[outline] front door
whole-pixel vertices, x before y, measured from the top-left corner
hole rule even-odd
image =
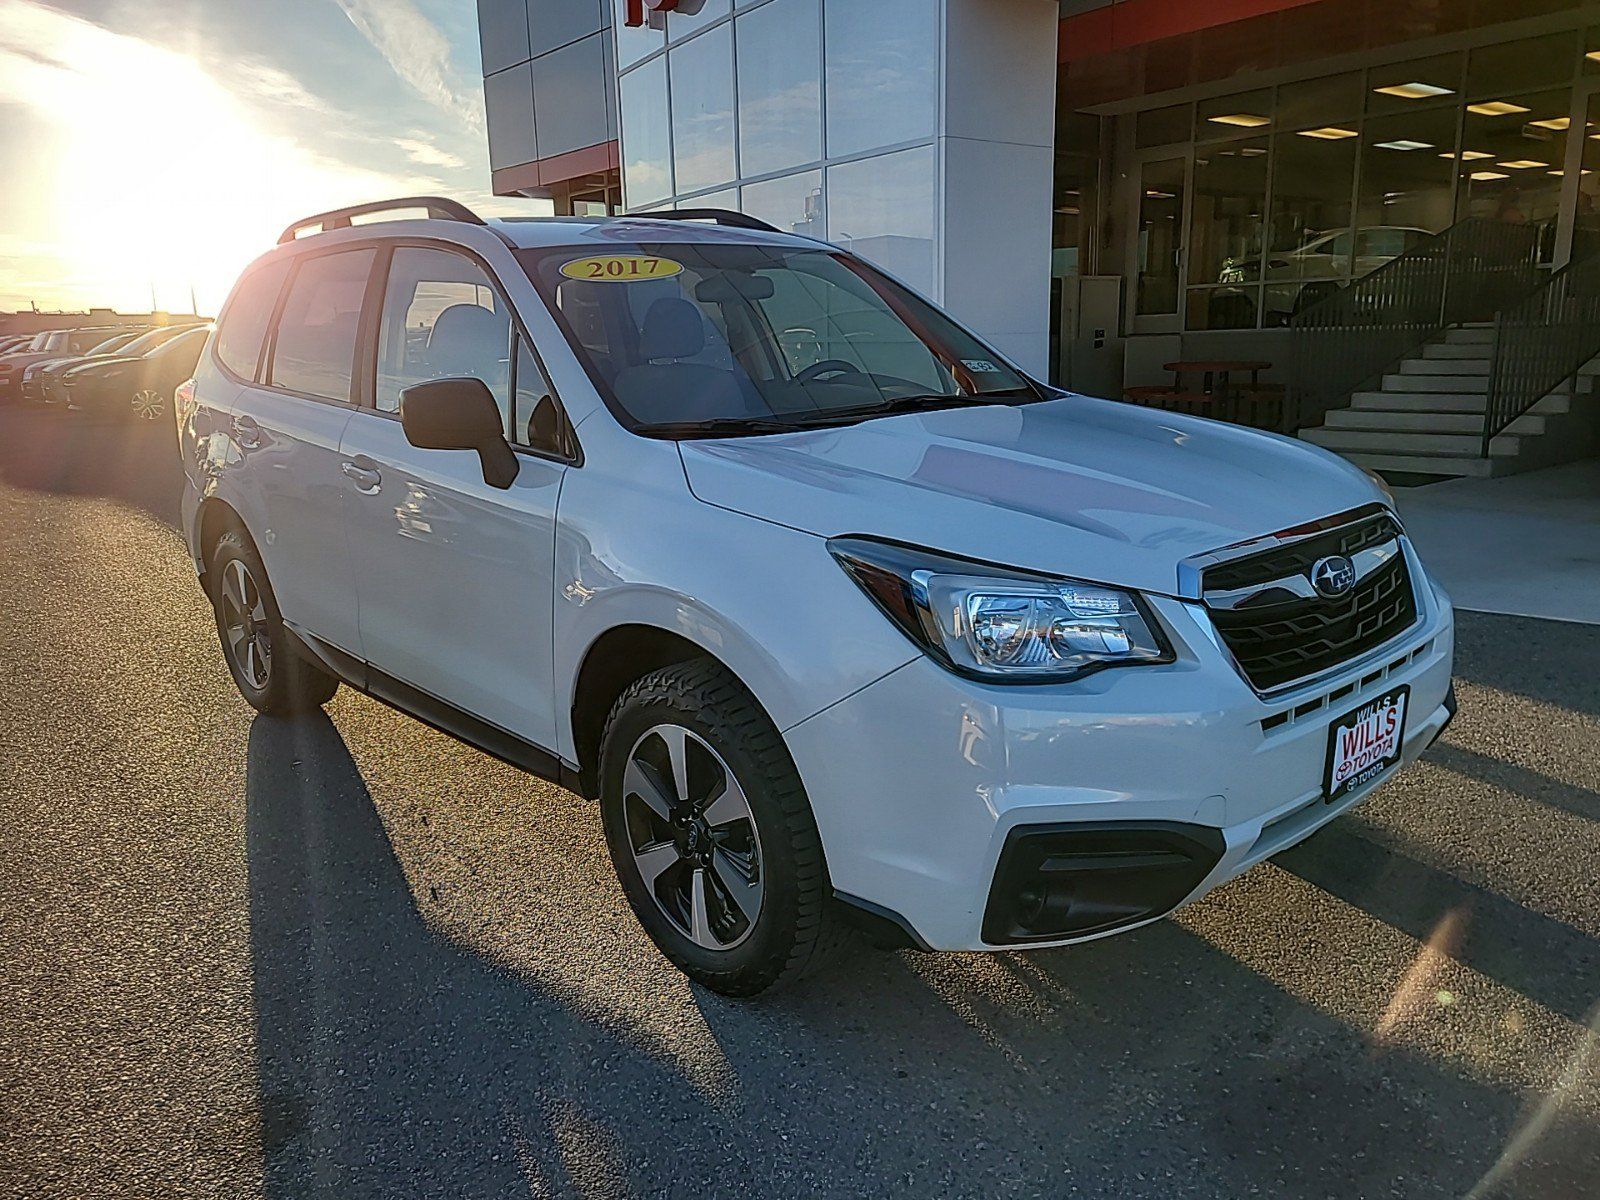
[[[1133,200],[1135,232],[1131,324],[1134,333],[1178,332],[1182,327],[1181,310],[1186,263],[1185,242],[1189,165],[1186,152],[1144,152],[1137,163],[1138,176]]]
[[[503,292],[478,262],[451,249],[400,245],[392,253],[381,311],[373,405],[354,414],[341,442],[350,548],[358,601],[361,654],[372,668],[547,750],[555,745],[552,621],[556,503],[567,465],[550,457],[519,453],[519,474],[507,490],[487,484],[476,452],[416,449],[408,443],[398,416],[400,391],[411,384],[439,377],[471,376],[484,380],[499,401],[513,442],[535,438],[528,413],[550,394],[534,360],[523,347]]]

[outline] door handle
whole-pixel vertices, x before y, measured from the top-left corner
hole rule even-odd
[[[366,494],[375,494],[381,486],[381,473],[374,462],[364,456],[359,456],[355,459],[342,462],[340,468],[343,474],[354,482],[358,490]]]
[[[262,439],[261,429],[256,420],[249,416],[242,414],[234,417],[232,424],[235,438],[239,445],[247,449],[253,449],[260,446]]]

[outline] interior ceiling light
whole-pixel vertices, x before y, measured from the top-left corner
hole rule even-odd
[[[1255,128],[1270,124],[1270,118],[1264,115],[1247,113],[1237,113],[1213,116],[1206,119],[1211,122],[1225,125],[1249,128]]]
[[[1411,151],[1429,149],[1433,148],[1435,144],[1407,139],[1397,139],[1391,141],[1376,143],[1377,147],[1400,151]]]
[[[1239,155],[1249,157],[1265,155],[1268,151],[1263,147],[1244,147],[1239,150]]]
[[[1147,189],[1144,196],[1151,198],[1165,199],[1174,198],[1174,194],[1154,189]]]
[[[1527,122],[1529,126],[1545,129],[1558,131],[1568,129],[1570,125],[1570,117],[1563,116]]]
[[[1558,177],[1564,175],[1564,171],[1560,169],[1552,169],[1546,172],[1549,175]],[[1592,174],[1594,170],[1586,168],[1582,168],[1579,173],[1585,176]]]
[[[1491,153],[1482,151],[1472,150],[1463,150],[1460,154],[1460,158],[1464,161],[1471,161],[1484,159],[1494,157]],[[1442,158],[1452,158],[1456,156],[1450,152],[1443,152],[1438,156]]]
[[[1501,100],[1493,100],[1468,105],[1466,110],[1478,115],[1493,116],[1506,115],[1531,111],[1528,107]]]
[[[1502,167],[1519,170],[1537,168],[1545,168],[1551,165],[1546,162],[1528,159],[1520,159],[1516,160],[1503,160],[1497,164]]]
[[[1594,50],[1586,53],[1585,57],[1592,61],[1600,62],[1600,50]]]
[[[1453,93],[1453,89],[1422,82],[1412,82],[1403,83],[1375,88],[1374,92],[1409,99],[1420,99]]]
[[[1471,180],[1483,182],[1508,179],[1510,177],[1503,173],[1488,171],[1479,171],[1471,173]]]
[[[1338,127],[1329,126],[1316,129],[1299,131],[1299,135],[1307,137],[1325,140],[1338,140],[1358,136],[1357,131]]]

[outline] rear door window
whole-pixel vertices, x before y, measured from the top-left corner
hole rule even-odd
[[[246,275],[239,285],[219,325],[216,341],[216,355],[224,366],[236,376],[247,381],[255,381],[267,330],[291,262],[285,259],[265,265]]]
[[[270,369],[271,385],[306,395],[344,402],[351,402],[356,350],[361,311],[375,252],[371,248],[320,255],[302,260],[294,274],[277,329]]]

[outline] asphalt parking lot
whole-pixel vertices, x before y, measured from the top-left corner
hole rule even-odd
[[[0,1196],[17,1197],[985,1196],[1575,1197],[1600,1191],[1600,627],[1464,613],[1460,621],[1460,718],[1430,755],[1352,815],[1170,920],[1117,939],[1037,954],[928,956],[860,950],[796,991],[742,1005],[691,987],[654,952],[624,906],[590,806],[345,690],[322,719],[257,719],[233,690],[176,530],[177,473],[169,427],[98,426],[5,409],[0,429]]]

